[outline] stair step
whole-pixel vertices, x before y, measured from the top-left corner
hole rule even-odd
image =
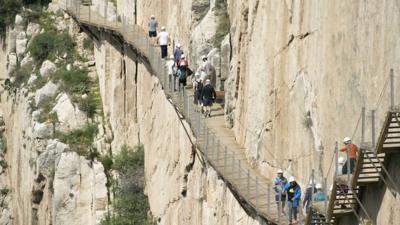
[[[400,136],[387,136],[386,139],[400,139]]]

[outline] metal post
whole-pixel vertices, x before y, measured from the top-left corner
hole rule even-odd
[[[390,69],[390,110],[392,110],[393,111],[395,106],[394,93],[394,70],[392,69]]]
[[[338,176],[338,172],[339,164],[338,166],[339,151],[338,142],[336,142],[335,145],[335,169],[334,176],[336,180],[337,174]]]
[[[259,191],[258,186],[258,178],[256,175],[256,181],[255,179],[256,185],[256,213],[258,214],[259,203],[258,192]]]
[[[361,144],[364,144],[365,140],[365,107],[362,107],[361,118]]]
[[[371,110],[371,120],[372,130],[371,129],[372,136],[372,147],[374,150],[375,151],[376,151],[375,140],[375,110]]]

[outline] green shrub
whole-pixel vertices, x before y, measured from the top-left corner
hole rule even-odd
[[[30,45],[28,50],[29,50],[34,60],[39,64],[40,64],[47,59],[54,49],[55,47],[55,38],[54,38],[56,34],[52,32],[46,32],[39,34],[33,38]]]
[[[8,164],[5,160],[1,159],[0,162],[0,167],[3,167],[1,168],[6,169],[8,166]]]
[[[38,119],[38,122],[42,123],[47,122],[51,122],[54,117],[51,112],[53,108],[55,105],[56,100],[56,96],[55,95],[53,96],[47,96],[38,104],[37,108],[41,109],[41,112]]]
[[[225,36],[229,33],[230,27],[230,23],[229,16],[227,10],[227,4],[226,0],[216,0],[215,14],[218,20],[217,30],[212,40],[214,47],[220,48],[222,42]]]
[[[91,146],[98,132],[97,125],[98,124],[87,124],[82,128],[73,130],[69,132],[65,133],[59,133],[55,136],[60,139],[60,141],[69,145],[71,149],[71,150],[75,151],[80,155],[85,156],[89,156],[89,155],[92,151],[93,150]]]
[[[53,77],[54,80],[61,81],[61,87],[60,85],[61,90],[67,93],[71,96],[75,95],[76,94],[80,95],[79,97],[84,94],[88,94],[91,82],[87,71],[76,68],[73,68],[69,71],[66,70],[58,71]]]
[[[84,49],[88,50],[89,51],[93,51],[94,49],[94,44],[92,40],[88,38],[85,38],[83,42],[83,45]]]
[[[15,69],[11,72],[10,76],[13,77],[14,77],[14,82],[13,80],[12,86],[19,88],[24,84],[26,84],[29,79],[31,74],[33,71],[33,66],[31,65],[27,65],[23,67],[18,63]]]
[[[5,136],[4,135],[0,135],[0,154],[5,154],[7,151],[7,140]]]
[[[89,93],[86,98],[78,98],[78,105],[79,109],[86,113],[86,114],[88,118],[93,118],[97,111],[99,104],[100,106],[100,102],[99,100],[93,93]]]
[[[34,60],[39,64],[40,64],[47,59],[54,61],[58,57],[64,56],[66,53],[67,57],[66,61],[73,61],[74,53],[74,48],[75,44],[71,37],[66,32],[59,34],[51,30],[52,31],[47,31],[37,35],[33,38],[31,43],[28,48]]]
[[[7,26],[13,26],[15,21],[15,17],[20,11],[22,7],[21,1],[17,0],[0,0],[0,38],[4,40],[5,34],[6,34]]]
[[[5,196],[7,196],[10,191],[11,190],[7,187],[4,187],[0,189],[0,195]]]
[[[112,211],[103,220],[101,224],[104,225],[130,225],[134,224],[147,225],[151,224],[147,215],[149,208],[148,198],[144,194],[144,150],[142,146],[138,146],[133,149],[127,146],[123,146],[119,154],[114,157],[114,162],[112,165],[112,169],[118,173],[120,179],[118,185],[114,189],[114,199],[112,203]]]

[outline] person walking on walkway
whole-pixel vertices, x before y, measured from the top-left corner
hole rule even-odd
[[[288,199],[289,219],[289,224],[297,224],[298,222],[297,218],[298,208],[301,196],[301,189],[300,187],[295,180],[293,176],[289,178],[289,183],[285,185],[285,190],[287,194]]]
[[[322,185],[319,183],[317,183],[315,187],[316,187],[316,192],[313,197],[313,201],[318,202],[328,201],[327,200],[328,198],[327,197],[325,193],[324,193],[322,189]]]
[[[214,67],[208,59],[208,57],[204,55],[202,57],[203,64],[199,67],[199,71],[198,71],[201,75],[203,82],[208,79],[210,79],[211,83],[214,86],[212,87],[216,87],[216,71]]]
[[[307,212],[311,205],[312,201],[312,197],[315,192],[316,192],[315,185],[314,181],[312,179],[309,183],[309,184],[305,191],[303,202],[303,209],[305,213]]]
[[[348,170],[348,160],[350,160],[350,173],[354,173],[353,172],[356,162],[358,154],[358,147],[354,144],[352,144],[352,142],[350,138],[349,137],[345,137],[344,140],[344,144],[345,146],[339,151],[345,152],[347,155],[347,151],[349,151],[347,161],[344,163],[342,171],[342,174],[347,174]]]
[[[182,57],[181,58],[178,63],[178,77],[179,83],[178,90],[181,91],[181,85],[183,90],[187,84],[187,73],[189,64],[187,59],[186,58],[184,54],[180,56]]]
[[[202,111],[202,105],[201,94],[204,86],[199,73],[197,73],[196,72],[195,77],[193,80],[194,96],[194,103],[197,107],[196,111]]]
[[[203,104],[204,110],[203,108],[205,117],[211,117],[211,109],[212,105],[216,98],[216,93],[214,88],[211,84],[211,80],[207,79],[201,93],[201,97]]]
[[[150,20],[149,18],[148,24],[149,36],[153,42],[154,44],[154,40],[157,36],[157,28],[158,24],[156,19],[154,15],[151,15]]]
[[[169,88],[172,89],[172,87],[175,92],[176,90],[176,78],[175,80],[176,74],[176,65],[174,60],[174,56],[172,55],[171,54],[170,58],[166,64],[167,69],[169,78]]]
[[[170,38],[168,32],[166,32],[166,28],[165,27],[161,27],[161,31],[158,36],[157,38],[160,45],[161,51],[161,58],[163,59],[167,57],[168,53],[168,46],[170,42]]]
[[[184,53],[182,49],[181,50],[181,45],[182,44],[178,43],[176,45],[173,53],[175,62],[177,65],[180,59],[181,59],[181,55],[185,54]]]
[[[285,187],[287,183],[287,179],[284,177],[283,172],[280,168],[277,172],[277,176],[274,180],[275,199],[276,203],[277,203],[278,211],[279,212],[283,215],[285,214],[285,206],[286,198]]]

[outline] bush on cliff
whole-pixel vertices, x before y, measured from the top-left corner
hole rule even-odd
[[[143,146],[138,146],[133,149],[126,146],[123,146],[119,154],[115,156],[112,164],[112,168],[119,176],[118,182],[115,182],[113,189],[114,197],[112,204],[112,211],[103,220],[101,224],[104,225],[130,225],[134,224],[147,225],[151,224],[147,214],[149,210],[149,206],[147,196],[144,195],[144,151]]]

